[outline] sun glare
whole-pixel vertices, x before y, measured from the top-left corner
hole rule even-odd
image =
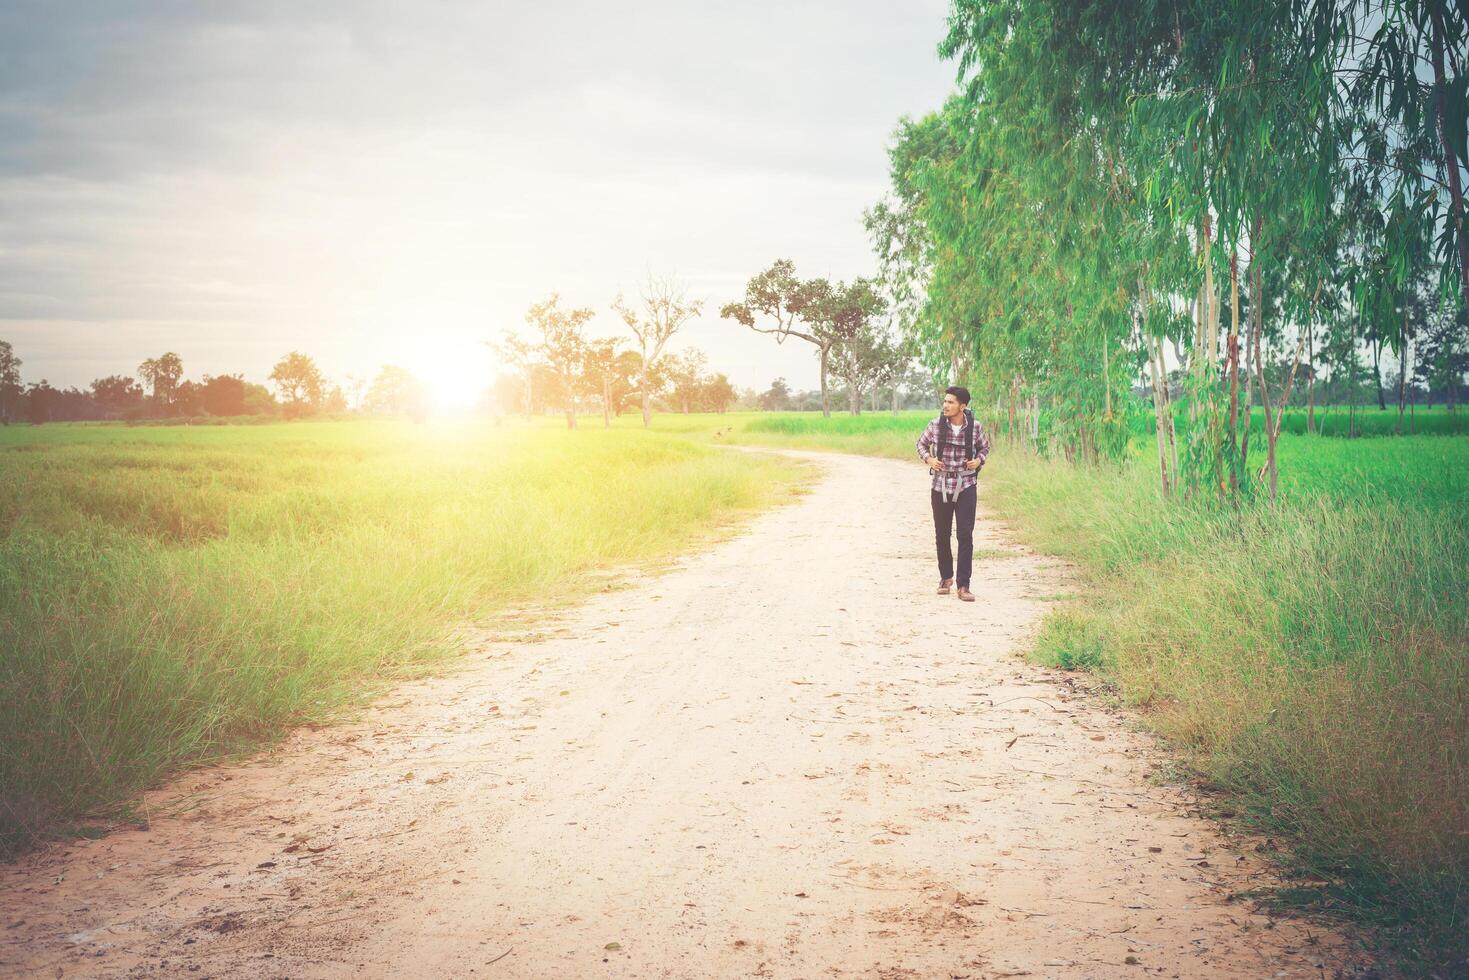
[[[489,350],[483,344],[461,343],[446,343],[427,350],[404,365],[426,387],[431,409],[436,414],[461,414],[473,410],[481,401],[493,378],[493,367]]]

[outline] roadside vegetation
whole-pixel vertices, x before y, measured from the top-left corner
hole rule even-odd
[[[1469,479],[1469,440],[1426,436],[1353,441],[1281,435],[1281,502],[1250,502],[1237,510],[1171,505],[1159,496],[1151,461],[1143,451],[1116,467],[1081,467],[1019,451],[986,469],[987,498],[1028,543],[1081,563],[1088,585],[1081,598],[1050,616],[1034,655],[1044,663],[1099,672],[1178,748],[1208,785],[1230,794],[1220,807],[1238,812],[1252,828],[1287,842],[1297,887],[1287,898],[1364,915],[1414,959],[1430,965],[1463,961],[1469,903],[1469,588]]]
[[[633,431],[572,433],[552,427],[342,422],[218,427],[45,426],[0,428],[0,850],[18,848],[70,818],[109,812],[174,770],[266,743],[292,724],[322,716],[463,648],[455,629],[486,621],[514,602],[573,600],[599,585],[586,572],[682,552],[742,513],[788,498],[803,468],[776,458],[721,452],[685,440]]]

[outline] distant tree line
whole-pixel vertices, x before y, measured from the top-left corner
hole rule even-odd
[[[183,361],[177,353],[169,351],[141,362],[135,375],[114,374],[96,379],[86,387],[55,388],[45,378],[27,383],[21,374],[22,362],[9,342],[0,340],[0,424],[98,420],[151,421],[172,419],[258,417],[297,418],[340,415],[354,410],[377,414],[423,416],[428,402],[423,384],[402,367],[384,366],[369,385],[349,376],[347,388],[329,382],[310,356],[294,350],[276,362],[268,378],[270,387],[245,380],[241,374],[204,375],[197,381],[185,378]]]
[[[633,301],[620,294],[608,305],[628,336],[588,337],[586,328],[596,313],[591,308],[566,306],[556,292],[527,309],[525,331],[507,331],[489,345],[497,354],[501,371],[487,382],[480,410],[498,414],[562,414],[573,429],[579,415],[601,414],[604,426],[625,412],[639,411],[646,427],[655,408],[680,413],[744,410],[820,410],[829,415],[833,398],[844,401],[851,412],[934,404],[934,376],[920,368],[912,350],[891,335],[887,301],[867,278],[847,283],[799,279],[791,262],[782,259],[750,280],[743,302],[726,304],[721,315],[783,340],[794,336],[818,348],[820,390],[799,393],[779,378],[764,392],[737,389],[725,373],[709,370],[704,353],[696,349],[669,350],[670,342],[703,311],[703,301],[689,297],[684,286],[671,277],[650,274]],[[175,351],[144,359],[133,375],[111,375],[94,380],[87,388],[53,388],[46,379],[24,383],[19,359],[8,342],[0,341],[0,423],[99,420],[144,421],[252,417],[293,419],[359,413],[424,418],[432,394],[424,382],[402,366],[386,365],[370,380],[349,375],[343,384],[331,383],[309,355],[293,350],[276,361],[264,386],[233,373],[186,379],[183,360]]]
[[[493,404],[498,411],[530,415],[556,411],[565,415],[568,427],[575,429],[578,413],[599,412],[606,428],[614,417],[635,409],[641,412],[644,426],[649,425],[655,402],[677,412],[726,412],[740,400],[740,393],[724,373],[707,371],[704,353],[693,349],[673,353],[666,349],[673,337],[702,311],[702,300],[688,298],[685,288],[672,277],[649,275],[635,303],[618,294],[609,308],[623,322],[636,346],[623,337],[589,338],[585,329],[596,313],[588,307],[565,308],[556,292],[530,307],[525,317],[530,336],[509,330],[491,344],[503,368],[493,386]]]

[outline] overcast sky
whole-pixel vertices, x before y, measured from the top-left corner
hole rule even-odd
[[[792,257],[803,274],[846,278],[875,270],[860,215],[886,188],[886,146],[898,116],[937,109],[951,86],[952,68],[933,53],[944,32],[946,0],[699,3],[494,3],[465,0],[65,0],[0,2],[0,337],[14,344],[26,380],[83,386],[99,375],[134,372],[141,359],[170,349],[182,355],[188,377],[239,371],[260,382],[283,352],[305,350],[334,378],[372,374],[385,361],[439,374],[490,369],[480,341],[523,323],[525,308],[551,291],[598,311],[592,334],[616,332],[608,302],[652,271],[679,274],[708,309],[681,341],[699,347],[738,384],[763,387],[780,374],[800,388],[817,383],[810,347],[776,344],[716,315],[750,275],[778,257]]]

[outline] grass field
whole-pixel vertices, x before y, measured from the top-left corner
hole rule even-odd
[[[1110,473],[1019,456],[989,471],[989,498],[1025,539],[1048,551],[1077,559],[1091,574],[1086,596],[1049,620],[1036,654],[1052,664],[1099,670],[1187,753],[1198,770],[1259,828],[1292,841],[1304,888],[1320,899],[1359,910],[1431,951],[1462,945],[1469,906],[1469,521],[1469,440],[1432,437],[1357,441],[1282,436],[1282,504],[1252,504],[1236,514],[1213,507],[1164,506],[1147,459]]]
[[[92,426],[0,429],[0,774],[9,835],[117,802],[177,767],[250,745],[453,651],[448,631],[525,598],[577,593],[579,570],[678,551],[716,521],[787,495],[800,474],[780,461],[711,451],[704,442],[827,449],[907,459],[929,411],[890,415],[657,415],[652,433],[631,416],[568,434],[556,418],[491,425],[339,423],[198,429]],[[1280,442],[1281,503],[1166,505],[1157,496],[1150,443],[1140,438],[1127,464],[1083,469],[999,443],[983,480],[985,497],[1029,543],[1081,563],[1086,589],[1049,620],[1035,655],[1053,664],[1096,670],[1116,686],[1250,825],[1291,842],[1302,897],[1368,914],[1427,964],[1464,954],[1469,898],[1469,445],[1441,410],[1418,413],[1430,436],[1344,440],[1286,434]]]
[[[1469,407],[1450,412],[1442,406],[1431,408],[1419,407],[1399,418],[1396,404],[1391,402],[1385,412],[1374,403],[1366,406],[1359,405],[1354,414],[1348,406],[1317,406],[1314,415],[1315,434],[1330,438],[1367,438],[1402,435],[1469,435]],[[1281,427],[1282,434],[1307,435],[1308,416],[1305,409],[1293,407],[1284,412]],[[1135,437],[1145,439],[1154,438],[1154,421],[1150,410],[1134,412],[1130,419],[1130,428]],[[1252,432],[1263,439],[1264,409],[1256,405],[1250,414]],[[1188,413],[1186,400],[1175,404],[1175,415],[1181,419]]]
[[[513,426],[340,422],[242,427],[49,426],[0,428],[0,845],[15,846],[59,820],[107,809],[180,767],[268,741],[291,723],[323,715],[382,684],[455,651],[453,630],[521,600],[576,596],[591,587],[581,572],[678,552],[708,537],[712,526],[789,496],[803,471],[783,460],[725,452],[656,434]]]

